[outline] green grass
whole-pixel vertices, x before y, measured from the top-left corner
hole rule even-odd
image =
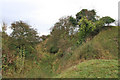
[[[118,78],[118,61],[116,60],[98,60],[94,59],[96,60],[91,60],[83,62],[71,67],[72,68],[68,68],[68,69],[64,71],[60,74],[57,76],[55,77],[58,78]]]

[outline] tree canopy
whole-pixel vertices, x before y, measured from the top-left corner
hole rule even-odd
[[[17,21],[17,22],[11,24],[11,28],[13,31],[10,35],[12,40],[13,40],[11,43],[11,45],[14,45],[14,48],[18,48],[21,49],[26,48],[24,49],[28,52],[26,53],[31,53],[33,51],[36,44],[39,43],[40,39],[40,37],[38,35],[37,31],[27,24],[21,21]]]
[[[103,17],[99,20],[102,20],[106,25],[107,23],[109,27],[109,24],[114,22],[115,20],[112,18],[108,16],[104,16],[106,17]]]
[[[83,18],[84,17],[85,17],[89,20],[93,21],[94,23],[96,20],[96,13],[94,9],[92,10],[82,9],[81,11],[76,14],[76,19],[79,23],[79,20]]]

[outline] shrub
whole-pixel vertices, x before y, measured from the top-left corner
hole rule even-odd
[[[53,46],[50,48],[50,53],[54,53],[54,54],[58,52],[59,49],[57,47]]]

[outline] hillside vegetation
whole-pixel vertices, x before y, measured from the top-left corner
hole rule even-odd
[[[115,20],[108,16],[102,17],[101,19],[98,15],[97,17],[95,10],[91,10],[83,9],[81,11],[76,14],[76,18],[69,16],[60,18],[58,22],[56,22],[52,28],[49,30],[51,30],[49,35],[45,35],[39,36],[36,30],[26,23],[22,22],[24,21],[19,21],[12,23],[10,28],[13,30],[9,36],[6,32],[7,26],[4,22],[2,28],[2,48],[3,46],[2,53],[2,73],[4,78],[71,78],[69,77],[76,78],[88,78],[86,77],[93,78],[118,78],[117,74],[118,64],[117,62],[118,58],[118,26],[110,26],[110,23],[113,23]]]
[[[117,45],[118,37],[118,27],[107,27],[103,30],[91,40],[85,43],[81,46],[77,47],[76,49],[71,52],[73,53],[68,53],[62,57],[60,58],[57,56],[60,54],[53,55],[55,54],[43,53],[42,55],[42,59],[34,61],[31,60],[25,61],[25,67],[24,71],[20,74],[16,74],[15,72],[9,71],[11,73],[6,76],[3,77],[14,77],[16,78],[21,77],[34,78],[38,78],[40,77],[45,78],[49,78],[53,77],[58,78],[95,78],[117,78],[118,68],[118,60],[117,62],[118,54],[118,48],[117,50],[118,44]]]
[[[103,30],[91,40],[85,43],[81,46],[78,47],[70,53],[66,53],[62,58],[59,58],[57,54],[56,55],[53,59],[53,62],[51,63],[53,67],[52,68],[54,72],[59,74],[60,73],[72,66],[79,64],[82,62],[89,60],[91,60],[91,64],[93,59],[94,62],[94,58],[96,62],[96,59],[100,59],[99,61],[103,59],[108,60],[112,62],[111,60],[115,59],[116,61],[116,65],[117,65],[118,53],[118,28],[116,27],[105,27],[107,28]],[[50,59],[52,59],[51,56]],[[50,61],[45,61],[48,62]],[[117,67],[119,66],[115,66]],[[102,65],[102,62],[101,63]],[[71,74],[72,76],[72,73]],[[116,75],[117,77],[117,74]]]

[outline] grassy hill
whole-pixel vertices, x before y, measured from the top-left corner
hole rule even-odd
[[[57,76],[55,77],[58,78],[118,78],[118,61],[116,60],[100,60],[96,59],[98,60],[94,59],[96,60],[91,60],[80,63],[67,69],[63,72]]]
[[[42,58],[38,58],[38,60],[32,61],[34,60],[29,60],[25,62],[25,67],[22,73],[18,74],[13,71],[15,70],[11,70],[7,72],[12,74],[3,75],[3,77],[12,77],[21,78],[25,77],[30,78],[53,78],[51,77],[60,78],[83,78],[87,77],[92,78],[115,78],[119,77],[117,76],[118,70],[117,72],[118,66],[118,31],[118,27],[105,27],[100,33],[96,35],[93,39],[86,42],[79,46],[75,47],[74,46],[72,47],[70,52],[68,52],[64,53],[64,56],[60,57],[60,55],[61,53],[52,54],[43,52],[39,49],[41,54],[37,55],[41,57]]]

